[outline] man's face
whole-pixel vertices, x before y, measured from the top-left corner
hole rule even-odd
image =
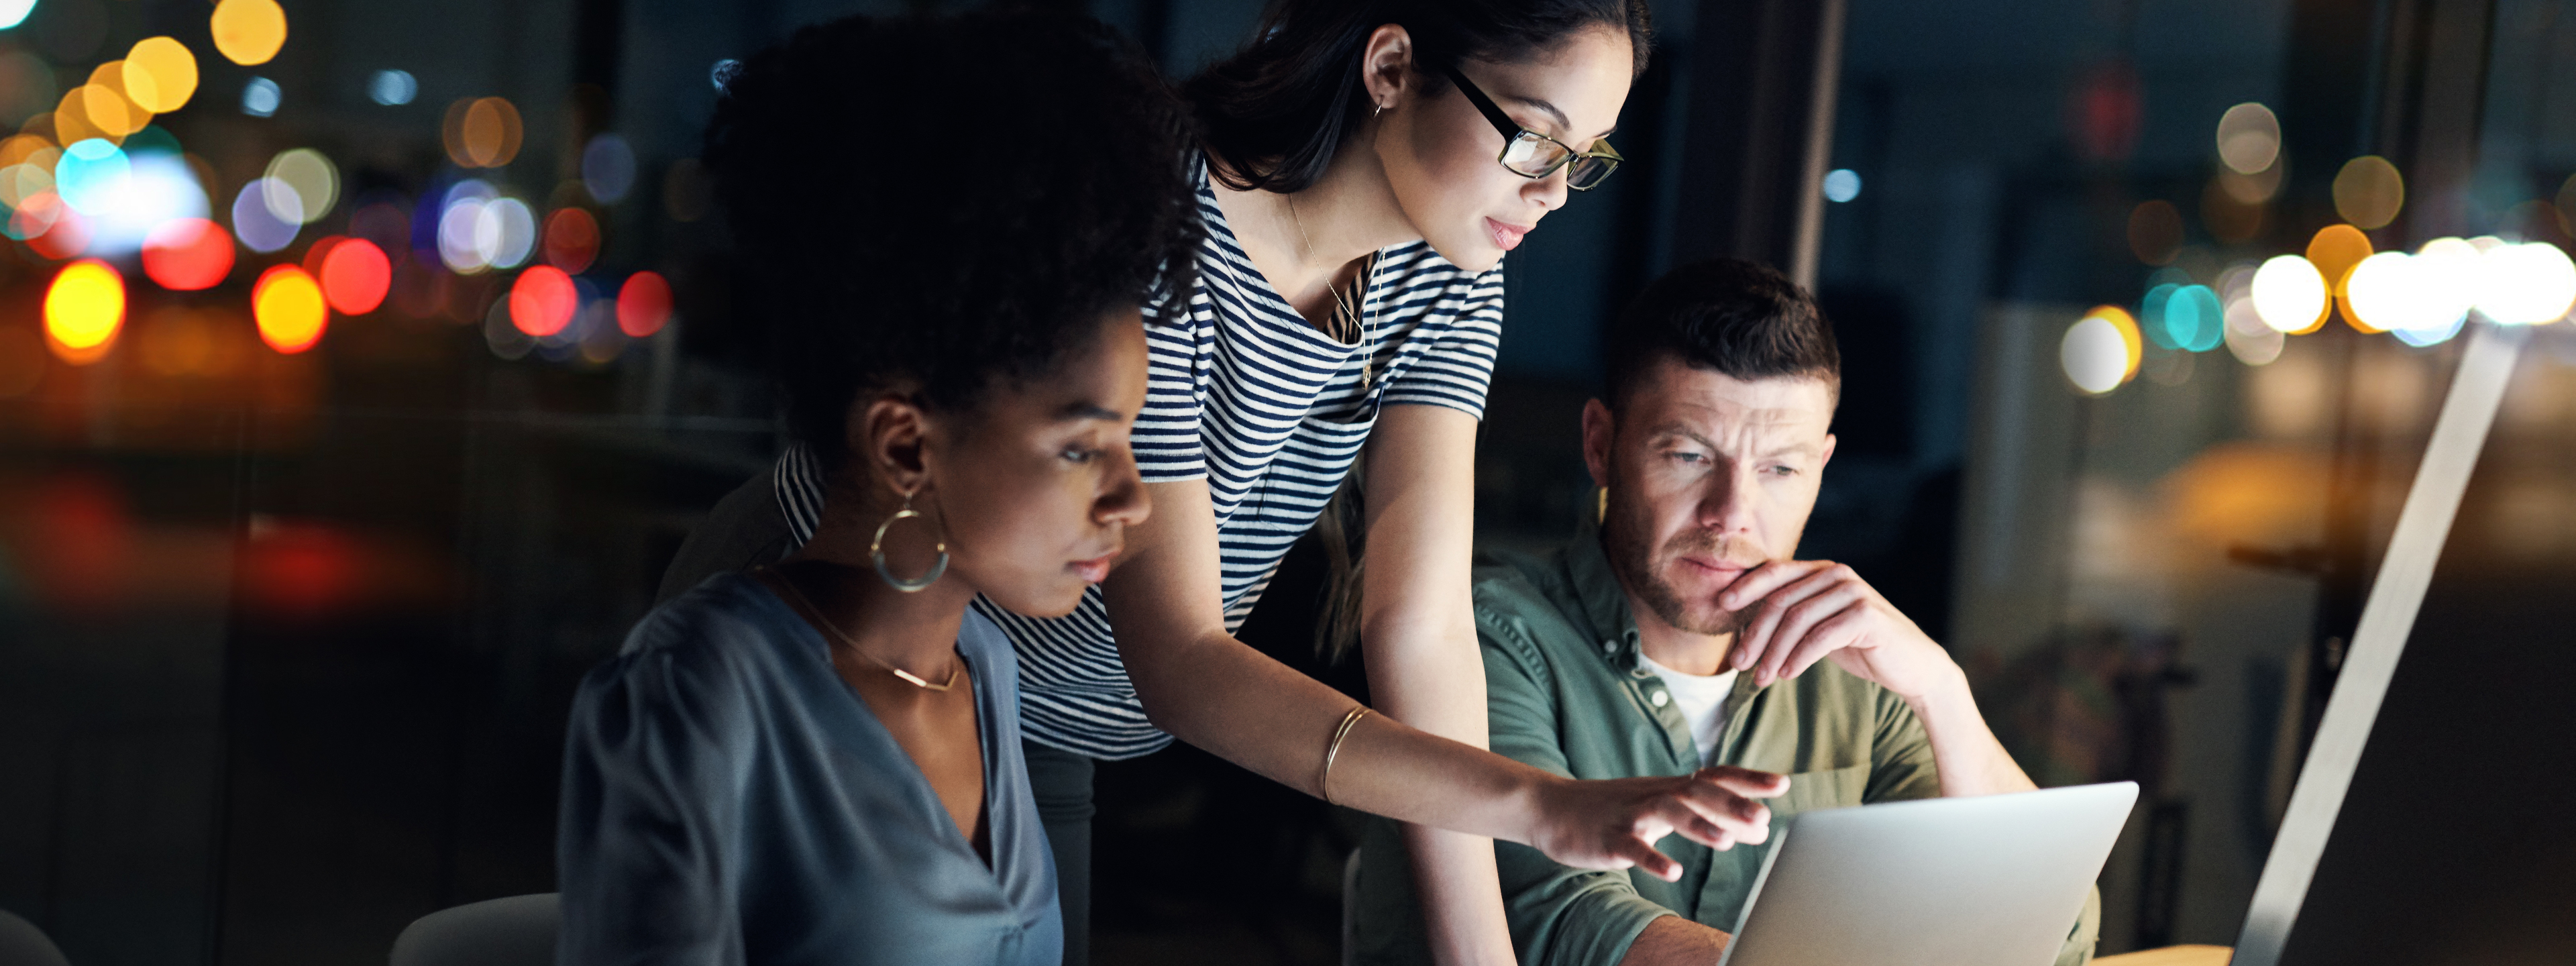
[[[1821,471],[1835,447],[1828,430],[1834,401],[1828,384],[1816,378],[1784,377],[1745,381],[1664,358],[1650,367],[1617,416],[1600,399],[1587,403],[1584,421],[1586,458],[1595,479],[1609,491],[1601,538],[1607,558],[1625,587],[1653,617],[1678,630],[1702,635],[1736,631],[1740,613],[1719,608],[1716,596],[1750,567],[1792,556],[1816,500]]]

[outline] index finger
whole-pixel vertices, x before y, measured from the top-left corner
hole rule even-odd
[[[1789,786],[1789,778],[1785,775],[1731,766],[1712,766],[1698,770],[1693,777],[1698,780],[1711,783],[1748,798],[1769,798],[1784,794]]]
[[[1745,572],[1720,592],[1717,603],[1728,611],[1740,611],[1767,596],[1778,588],[1833,564],[1829,561],[1771,560]]]

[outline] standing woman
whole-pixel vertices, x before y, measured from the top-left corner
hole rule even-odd
[[[1679,871],[1650,844],[1671,830],[1716,847],[1760,838],[1768,813],[1747,798],[1778,793],[1776,778],[1729,771],[1686,777],[1576,783],[1486,752],[1486,697],[1470,602],[1474,439],[1502,321],[1501,257],[1549,212],[1617,166],[1604,140],[1644,58],[1648,25],[1642,0],[1279,0],[1252,44],[1186,86],[1205,149],[1192,165],[1207,235],[1188,291],[1148,310],[1151,361],[1148,402],[1135,427],[1134,449],[1155,513],[1130,531],[1122,566],[1063,618],[1026,617],[983,599],[975,607],[1006,631],[1022,660],[1021,715],[1031,782],[1060,869],[1070,962],[1085,961],[1092,761],[1146,755],[1178,737],[1293,787],[1357,809],[1468,834],[1408,831],[1436,956],[1449,963],[1512,961],[1489,836],[1525,843],[1574,866]],[[1356,620],[1380,715],[1233,638],[1293,542],[1314,525],[1365,450],[1359,531],[1367,551]],[[764,562],[810,536],[824,487],[811,452],[792,448],[773,476],[730,495],[683,549],[663,587],[688,587],[708,570]]]

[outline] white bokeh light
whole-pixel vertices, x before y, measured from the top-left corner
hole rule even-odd
[[[2266,261],[2255,272],[2249,290],[2254,311],[2267,326],[2285,333],[2302,331],[2315,324],[2328,308],[2330,294],[2321,273],[2304,257],[2297,255],[2280,255]]]
[[[2092,395],[2106,394],[2120,385],[2128,371],[2128,343],[2114,323],[2097,316],[2088,316],[2071,325],[2061,342],[2060,361],[2066,376],[2079,390]]]

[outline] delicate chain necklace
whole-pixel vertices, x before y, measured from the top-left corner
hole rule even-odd
[[[1357,277],[1348,289],[1336,288],[1328,279],[1327,292],[1331,296],[1333,305],[1328,317],[1326,335],[1340,343],[1359,346],[1364,353],[1372,351],[1366,346],[1357,292],[1373,273],[1378,258],[1373,251],[1362,263]],[[1283,195],[1301,237],[1307,259],[1314,260],[1314,250],[1295,203],[1293,194]],[[1363,360],[1361,378],[1363,391],[1373,383],[1373,358]]]
[[[775,577],[777,583],[793,596],[802,611],[851,652],[889,672],[898,678],[916,687],[935,692],[947,692],[955,685],[962,670],[962,662],[953,664],[946,681],[934,684],[921,677],[867,653],[856,641],[823,616],[819,608],[797,588],[788,575],[771,568],[763,568]]]

